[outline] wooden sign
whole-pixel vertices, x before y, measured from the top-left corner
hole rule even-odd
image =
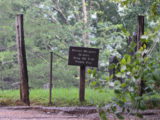
[[[94,67],[98,67],[99,50],[100,49],[94,48],[78,47],[73,47],[72,45],[69,49],[69,54],[68,65],[84,66]]]
[[[75,47],[71,46],[69,49],[69,54],[68,65],[73,65],[80,66],[80,79],[79,94],[79,98],[80,102],[86,101],[85,100],[85,76],[86,66],[93,67],[98,67],[99,50],[100,49],[94,48],[78,47]]]

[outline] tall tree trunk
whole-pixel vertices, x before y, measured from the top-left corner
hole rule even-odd
[[[88,26],[88,21],[87,12],[86,1],[84,0],[82,0],[83,16],[83,32],[82,39],[83,37],[84,46],[89,46],[90,44],[89,37],[89,33],[87,32]]]

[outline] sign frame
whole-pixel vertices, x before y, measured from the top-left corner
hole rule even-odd
[[[99,51],[99,49],[97,48],[79,47],[71,46],[70,45],[69,52],[68,65],[81,66],[96,67],[98,67]]]

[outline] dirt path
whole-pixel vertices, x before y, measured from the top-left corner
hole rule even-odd
[[[98,113],[96,112],[94,107],[30,107],[16,106],[14,107],[0,107],[0,120],[100,120],[99,117]],[[160,110],[156,109],[158,110],[148,110],[141,112],[144,116],[144,118],[142,119],[136,117],[131,115],[127,116],[128,115],[124,114],[125,120],[160,120]],[[110,114],[109,116],[108,114],[109,120],[119,120],[114,118],[115,115]]]
[[[0,120],[88,120],[90,119],[86,119],[81,116],[81,117],[76,116],[72,115],[68,115],[63,113],[53,114],[55,113],[46,113],[41,111],[31,110],[14,110],[4,109],[0,109]]]

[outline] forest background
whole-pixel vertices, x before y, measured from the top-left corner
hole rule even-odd
[[[93,87],[101,86],[109,87],[109,57],[115,56],[119,59],[121,66],[121,71],[117,73],[117,77],[124,77],[134,75],[134,70],[130,70],[131,75],[125,62],[125,58],[129,60],[130,57],[126,57],[130,50],[136,46],[129,46],[128,42],[129,38],[134,36],[137,32],[137,18],[139,14],[145,16],[145,34],[141,37],[146,43],[140,51],[146,53],[149,59],[145,67],[140,66],[143,70],[141,77],[147,81],[149,80],[150,89],[159,90],[160,67],[159,63],[160,55],[159,57],[160,25],[160,0],[89,0],[85,1],[75,0],[0,0],[0,89],[14,89],[19,87],[19,74],[17,56],[16,41],[15,18],[17,14],[24,14],[24,19],[25,41],[26,47],[29,78],[29,84],[30,88],[47,88],[49,79],[49,59],[51,50],[54,54],[53,61],[53,87],[78,87],[79,83],[79,67],[72,66],[68,66],[68,52],[69,46],[86,46],[100,49],[99,66],[97,70],[92,68],[88,69],[89,74],[86,81],[88,86]],[[137,71],[137,65],[141,63],[136,63],[135,68]],[[84,34],[86,38],[84,41]]]

